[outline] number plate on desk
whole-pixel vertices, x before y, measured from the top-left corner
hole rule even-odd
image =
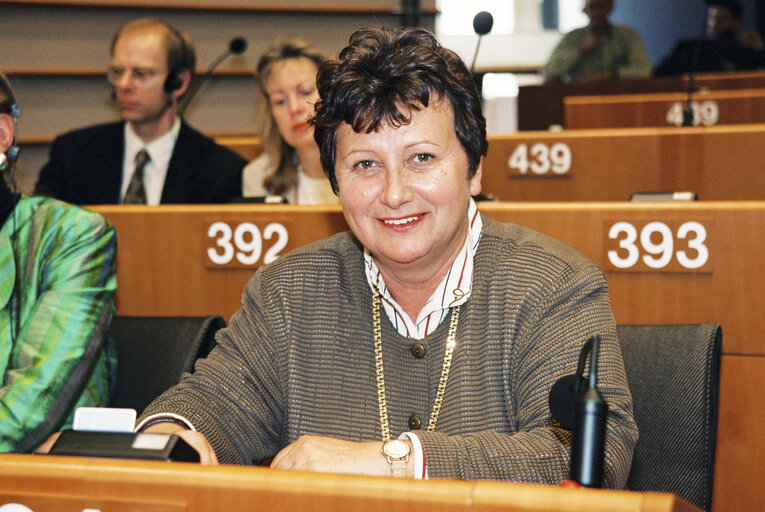
[[[612,272],[712,273],[712,265],[710,245],[713,241],[713,223],[709,220],[651,220],[639,221],[604,220],[603,233],[604,238],[603,251],[604,270]]]
[[[720,111],[718,104],[712,100],[707,100],[702,102],[694,101],[691,102],[691,108],[693,116],[693,126],[713,126],[719,121]],[[678,102],[674,102],[667,113],[666,118],[667,123],[677,126],[682,126],[684,121],[684,112],[686,108],[685,103]]]
[[[550,143],[539,142],[531,144],[521,143],[517,145],[508,159],[509,177],[514,178],[528,178],[541,177],[546,178],[567,177],[571,175],[572,159],[572,151],[568,144],[561,142]]]
[[[289,230],[292,222],[274,221],[253,222],[249,220],[220,220],[206,219],[204,225],[205,266],[209,268],[248,268],[257,267],[272,262],[292,248],[289,243]]]

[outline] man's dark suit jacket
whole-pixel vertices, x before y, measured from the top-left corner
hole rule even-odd
[[[662,61],[654,70],[654,76],[673,76],[692,72],[724,72],[756,69],[762,65],[762,55],[751,48],[735,44],[728,46],[721,45],[715,41],[705,40],[692,39],[678,42],[671,53],[665,57]],[[698,52],[698,58],[694,55]]]
[[[124,122],[117,122],[79,129],[57,137],[53,144],[49,162],[42,168],[35,190],[36,194],[54,197],[75,204],[119,204],[121,191],[124,144]],[[241,196],[241,177],[246,161],[234,152],[214,142],[183,121],[169,164],[160,202],[180,204],[189,203],[228,203],[233,198]]]

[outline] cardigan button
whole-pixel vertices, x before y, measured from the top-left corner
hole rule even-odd
[[[425,354],[425,350],[424,346],[419,343],[416,343],[411,346],[411,352],[414,357],[420,359],[418,358],[423,358]]]
[[[408,421],[408,425],[410,430],[419,430],[421,426],[421,421],[419,417],[415,415],[411,415]]]

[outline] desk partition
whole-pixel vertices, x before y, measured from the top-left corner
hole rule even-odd
[[[567,130],[555,132],[524,132],[490,137],[488,154],[483,165],[483,190],[504,201],[627,201],[632,193],[694,191],[701,200],[765,200],[765,175],[761,163],[765,161],[765,124],[680,128],[627,128],[607,130]]]
[[[570,244],[598,263],[607,273],[614,312],[618,323],[673,323],[718,321],[725,328],[725,354],[765,354],[765,344],[761,340],[759,312],[765,311],[765,294],[758,285],[765,283],[765,269],[761,263],[765,248],[765,202],[701,202],[689,203],[478,203],[481,211],[498,220],[528,226]],[[227,318],[238,308],[242,289],[255,268],[291,249],[348,229],[338,206],[274,206],[252,205],[187,206],[103,206],[93,207],[116,225],[119,243],[117,313],[123,315],[195,315],[220,314]]]
[[[622,94],[643,94],[663,92],[687,93],[689,79],[687,75],[668,77],[656,77],[644,79],[623,79],[589,83],[529,85],[520,87],[518,97],[518,125],[520,130],[546,130],[552,125],[568,127],[564,115],[563,101],[565,97]],[[695,92],[761,88],[765,87],[765,71],[743,71],[719,73],[697,73],[694,77]]]
[[[483,190],[504,201],[627,201],[633,192],[660,192],[693,191],[703,200],[765,200],[765,175],[759,163],[765,161],[765,124],[746,124],[683,128],[622,128],[606,130],[586,129],[545,132],[531,131],[489,136],[489,151],[483,166]],[[240,136],[215,139],[251,160],[261,151],[257,138]]]
[[[683,122],[683,113],[687,100],[687,93],[656,93],[625,95],[568,97],[564,99],[564,105],[566,128],[571,129],[600,128],[681,126]],[[692,101],[693,119],[693,126],[709,126],[726,124],[765,123],[765,88],[759,89],[727,90],[695,94]]]
[[[760,319],[765,308],[765,267],[762,263],[765,246],[765,202],[645,203],[479,203],[479,210],[498,220],[525,225],[568,243],[598,263],[605,271],[617,324],[719,322],[723,328],[723,354],[714,501],[716,510],[756,510],[765,509],[765,493],[759,487],[759,476],[765,473],[765,439],[758,426],[765,423],[765,408],[759,406],[765,393],[765,348]],[[92,208],[112,220],[119,235],[117,313],[121,315],[197,315],[220,314],[227,319],[239,306],[241,293],[254,268],[293,248],[348,229],[339,207],[240,205],[210,206],[101,206]]]
[[[204,467],[195,464],[30,455],[7,455],[0,455],[0,511],[8,503],[22,504],[35,512],[88,511],[115,512],[207,512],[211,511],[304,512],[378,512],[410,512],[415,511],[452,512],[701,512],[697,508],[670,494],[580,489],[498,482],[442,480],[418,481],[403,479],[279,471],[255,467],[227,466]]]

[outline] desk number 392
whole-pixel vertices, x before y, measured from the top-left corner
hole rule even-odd
[[[225,265],[231,262],[235,258],[241,265],[253,265],[258,262],[263,255],[263,264],[269,263],[277,259],[280,253],[286,246],[289,239],[287,229],[282,224],[273,222],[266,225],[263,229],[262,234],[258,226],[250,222],[239,223],[233,230],[229,223],[218,221],[210,225],[207,234],[209,238],[215,239],[216,248],[210,247],[206,250],[208,257],[215,265]],[[277,237],[272,246],[263,254],[263,239],[270,240]]]

